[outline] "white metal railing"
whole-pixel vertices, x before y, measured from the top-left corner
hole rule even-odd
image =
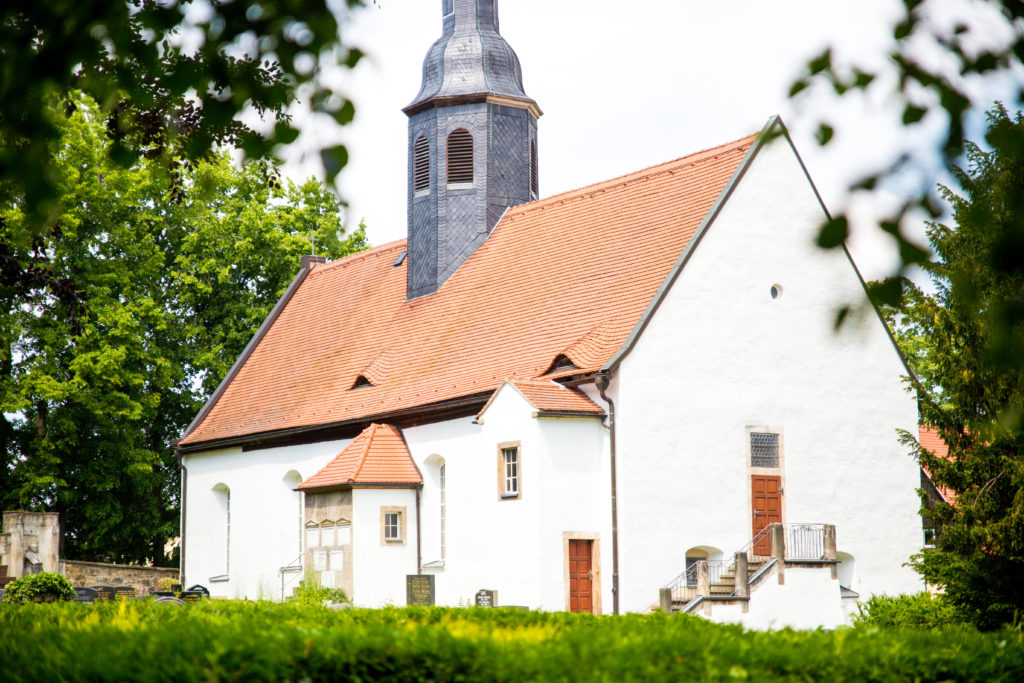
[[[785,556],[787,560],[820,560],[825,559],[825,525],[820,523],[799,523],[784,525],[785,531]]]
[[[680,602],[688,601],[700,594],[700,570],[702,565],[706,565],[708,576],[708,585],[716,583],[732,564],[723,560],[701,560],[689,566],[682,574],[673,579],[666,587],[671,591],[673,601]]]
[[[285,589],[297,578],[303,576],[302,553],[286,565],[279,568],[279,573],[281,580],[281,601],[285,601]]]

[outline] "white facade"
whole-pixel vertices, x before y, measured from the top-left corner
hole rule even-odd
[[[781,434],[782,523],[817,522],[835,525],[841,562],[836,580],[787,569],[790,585],[755,590],[748,611],[721,609],[716,617],[753,625],[833,625],[844,618],[837,587],[841,584],[861,594],[911,592],[923,587],[916,574],[902,565],[922,544],[917,495],[918,467],[896,440],[896,428],[917,429],[916,404],[899,379],[907,372],[883,325],[873,318],[856,330],[832,331],[836,307],[863,298],[863,287],[845,253],[820,251],[813,242],[825,212],[785,135],[754,154],[699,238],[692,239],[681,268],[641,323],[632,345],[612,372],[618,491],[620,610],[643,611],[658,603],[658,590],[683,571],[687,549],[700,547],[713,558],[731,559],[752,537],[750,430],[767,430]],[[499,604],[559,611],[568,607],[568,542],[573,539],[592,541],[596,612],[610,613],[613,602],[609,424],[596,417],[536,417],[536,409],[510,384],[504,384],[482,415],[405,428],[402,433],[425,482],[418,496],[413,488],[353,490],[352,546],[345,560],[353,562],[355,603],[364,605],[405,604],[405,574],[433,573],[438,605],[471,604],[478,589],[497,589]],[[237,448],[183,455],[187,475],[184,581],[207,585],[216,596],[281,597],[281,569],[300,555],[300,500],[294,486],[326,465],[349,440],[246,451]],[[389,505],[408,509],[406,542],[399,547],[381,544],[380,510]],[[500,496],[500,447],[515,443],[520,459],[518,498]],[[591,383],[580,387],[599,405],[608,409]],[[230,493],[230,527],[225,508],[225,491]]]

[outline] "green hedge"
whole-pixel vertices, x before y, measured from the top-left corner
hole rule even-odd
[[[75,601],[76,595],[72,583],[62,575],[50,572],[42,572],[37,574],[23,576],[16,579],[7,586],[3,595],[3,603],[18,604],[36,601]]]
[[[934,596],[926,592],[916,594],[891,596],[872,596],[858,606],[858,614],[854,616],[854,622],[859,625],[887,628],[922,630],[935,630],[957,625],[968,625],[962,617],[955,606],[940,595]]]
[[[739,627],[714,625],[695,617],[662,615],[613,617],[480,609],[434,609],[336,610],[292,604],[214,602],[185,606],[130,602],[105,604],[0,605],[0,679],[14,681],[201,681],[532,681],[748,680],[767,679],[873,681],[908,680],[1020,681],[1024,672],[1024,643],[1019,632],[987,634],[957,629],[935,632],[904,631],[862,627],[830,632],[745,632]]]

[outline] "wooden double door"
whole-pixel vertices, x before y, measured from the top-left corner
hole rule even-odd
[[[570,539],[568,543],[569,579],[569,594],[570,612],[594,612],[594,600],[593,549],[593,540],[586,540]]]
[[[780,476],[760,475],[752,475],[751,480],[752,502],[752,529],[755,540],[753,551],[755,555],[770,556],[770,533],[759,534],[769,525],[782,522],[782,492]]]

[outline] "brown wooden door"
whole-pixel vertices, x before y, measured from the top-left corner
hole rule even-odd
[[[753,535],[757,539],[754,546],[754,554],[765,556],[770,555],[770,534],[766,533],[758,538],[758,534],[766,527],[773,523],[782,523],[782,506],[781,476],[774,476],[752,475],[751,484],[752,493]]]
[[[593,612],[592,540],[576,540],[570,539],[569,545],[570,611],[575,612]]]

